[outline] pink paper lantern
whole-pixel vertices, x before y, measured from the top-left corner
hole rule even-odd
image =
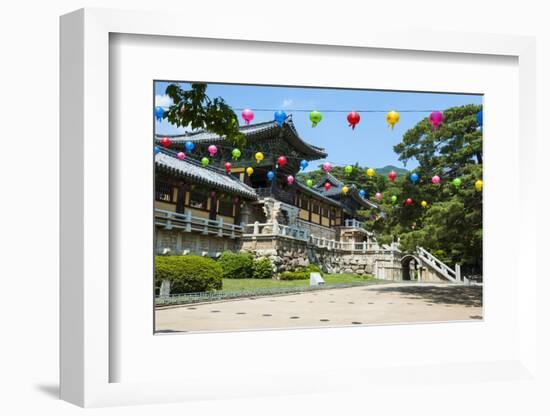
[[[211,157],[212,157],[216,154],[218,150],[216,146],[215,145],[211,145],[208,147],[208,151]]]
[[[290,186],[291,185],[294,183],[294,177],[290,175],[287,178],[287,182]]]
[[[437,185],[438,184],[439,184],[441,179],[440,178],[440,177],[436,175],[431,178],[432,183]]]
[[[443,122],[444,118],[443,113],[439,112],[440,111],[435,111],[430,114],[429,118],[429,122],[434,130],[437,130]]]
[[[177,158],[180,160],[184,160],[185,156],[186,155],[182,152],[180,152],[177,154]]]
[[[326,173],[330,172],[330,171],[332,167],[330,163],[329,162],[325,162],[324,164],[323,162],[322,168]]]
[[[252,110],[248,109],[244,109],[242,112],[242,117],[247,125],[251,124],[250,123],[254,118],[254,113]]]
[[[382,199],[382,194],[378,192],[375,195],[376,200],[379,201]]]

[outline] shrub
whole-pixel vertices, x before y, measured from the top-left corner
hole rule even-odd
[[[281,273],[279,277],[280,280],[302,280],[309,279],[310,275],[309,276],[309,272],[303,272],[295,271],[293,272],[288,271]]]
[[[308,266],[299,268],[294,271],[290,272],[291,271],[284,272],[279,276],[280,280],[301,280],[310,279],[310,272],[317,272],[323,275],[318,265],[311,264]]]
[[[161,280],[169,280],[171,284],[171,293],[181,293],[200,292],[218,290],[222,288],[222,270],[219,264],[215,261],[209,258],[189,255],[190,256],[156,256],[155,263],[155,280],[156,286],[160,286]]]
[[[306,267],[301,268],[302,271],[311,272],[317,272],[323,275],[322,271],[321,273],[321,268],[317,265],[315,264],[311,264]]]
[[[251,278],[253,273],[253,256],[249,253],[243,253],[223,252],[218,261],[221,266],[223,273],[223,277],[232,279],[241,278]]]
[[[271,262],[269,259],[264,258],[260,259],[254,260],[252,268],[253,272],[252,277],[256,279],[271,279],[273,276],[273,270]]]

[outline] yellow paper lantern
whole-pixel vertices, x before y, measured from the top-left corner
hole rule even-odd
[[[391,127],[393,129],[396,123],[397,124],[399,121],[400,117],[398,112],[391,110],[393,111],[389,111],[386,115],[386,120]]]
[[[481,190],[482,192],[483,185],[483,181],[481,180],[477,180],[475,183],[475,187],[476,191],[480,192]]]
[[[250,177],[253,174],[254,170],[252,167],[248,167],[246,170],[247,173]]]
[[[342,189],[342,192],[345,194],[347,194],[349,190],[350,189],[346,186],[345,185]]]
[[[264,160],[264,156],[263,153],[259,152],[258,151],[255,155],[255,160],[256,158],[257,163],[259,163]]]
[[[424,199],[422,202],[421,200],[421,204],[422,208],[426,208],[428,204]]]
[[[367,173],[368,178],[369,177],[373,177],[375,174],[376,173],[374,169],[370,168],[368,168],[366,173]]]

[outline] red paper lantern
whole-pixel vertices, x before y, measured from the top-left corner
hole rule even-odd
[[[277,163],[281,168],[285,166],[287,162],[287,160],[285,156],[281,156],[277,159]]]
[[[328,182],[327,181],[324,185],[324,187],[326,191],[330,190],[331,186],[332,185]]]
[[[358,124],[360,120],[360,114],[354,111],[348,114],[347,119],[349,123],[349,126],[352,127],[353,130],[357,124]]]
[[[414,203],[413,202],[412,198],[407,198],[405,202],[405,205],[410,206]]]
[[[171,142],[170,138],[166,137],[163,137],[161,140],[161,145],[166,148],[168,148],[170,146]]]
[[[229,173],[231,172],[232,164],[230,162],[226,162],[224,165],[226,172]]]
[[[392,171],[388,173],[388,177],[390,181],[390,182],[394,182],[397,175],[396,172]]]

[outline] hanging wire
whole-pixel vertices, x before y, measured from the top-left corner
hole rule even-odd
[[[308,112],[317,111],[323,113],[348,113],[354,111],[360,113],[386,113],[389,111],[395,111],[401,113],[429,113],[441,110],[427,109],[391,109],[387,110],[375,109],[350,109],[346,110],[334,109],[316,109],[318,108],[310,109],[298,108],[294,109],[288,108],[261,108],[239,107],[235,107],[231,110],[238,111],[242,111],[248,109],[257,112],[270,112],[283,111],[287,113],[298,112]],[[155,106],[166,110],[170,108],[170,106]]]

